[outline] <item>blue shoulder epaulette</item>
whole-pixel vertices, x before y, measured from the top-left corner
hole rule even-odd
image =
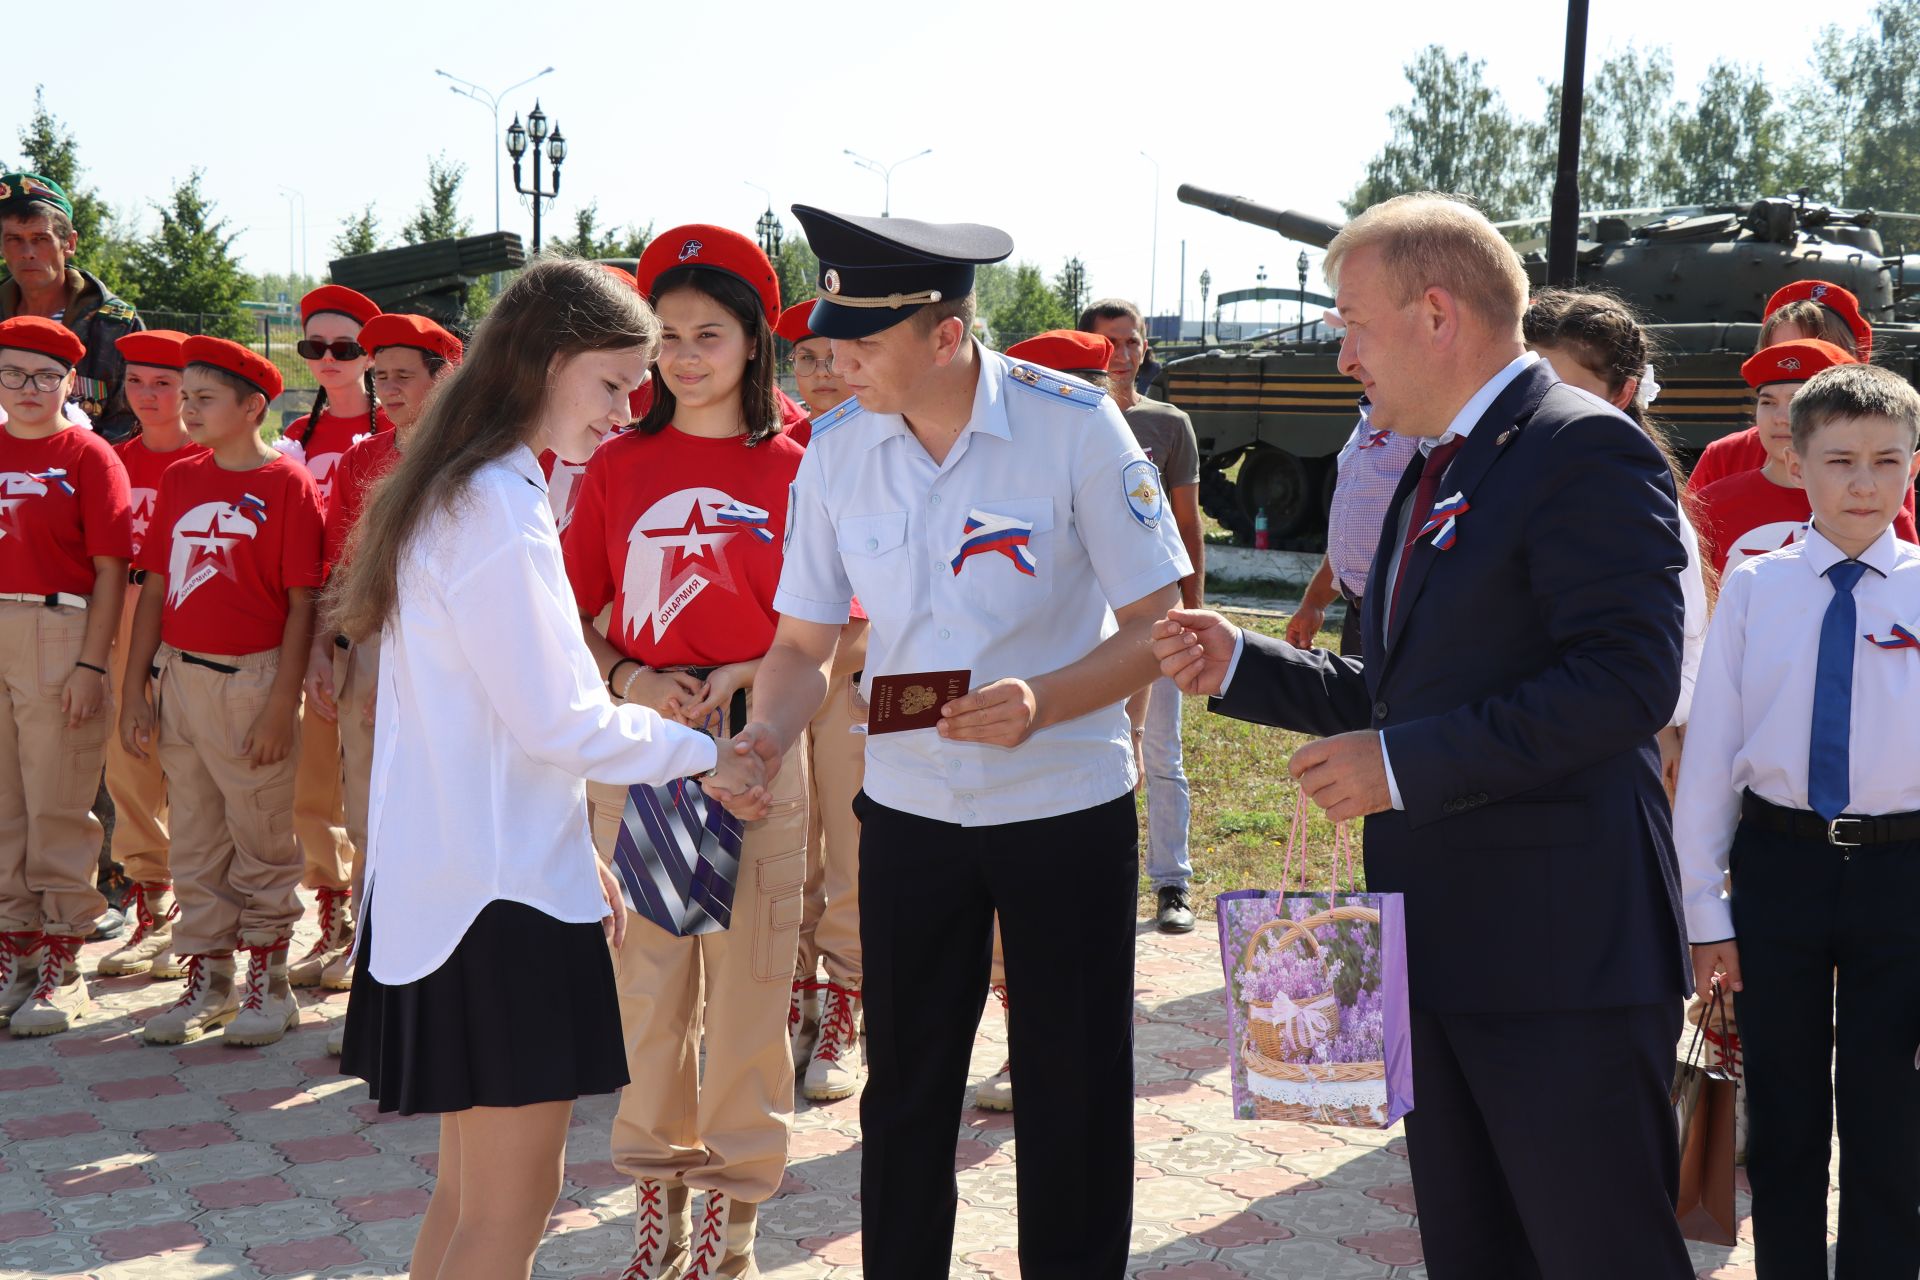
[[[1009,360],[1008,377],[1016,385],[1036,394],[1057,402],[1064,401],[1086,409],[1097,408],[1107,397],[1106,393],[1080,380],[1031,364],[1015,360]]]
[[[810,439],[816,439],[840,424],[864,411],[857,398],[850,398],[812,421]]]

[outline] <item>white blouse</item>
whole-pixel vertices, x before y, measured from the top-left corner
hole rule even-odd
[[[371,956],[361,958],[384,984],[403,984],[428,976],[447,959],[481,910],[493,900],[520,901],[567,923],[595,922],[606,914],[586,814],[584,779],[623,785],[662,782],[707,771],[717,759],[714,740],[637,704],[614,705],[585,646],[540,468],[531,450],[522,448],[481,468],[454,507],[427,519],[401,561],[398,606],[382,633],[366,871],[366,913],[375,923]]]
[[[1680,514],[1681,533],[1688,560],[1680,575],[1684,605],[1683,640],[1680,695],[1670,726],[1684,726],[1689,718],[1709,624],[1709,606],[1698,536],[1682,507]]]

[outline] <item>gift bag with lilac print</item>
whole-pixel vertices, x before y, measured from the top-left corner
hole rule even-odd
[[[1216,898],[1218,931],[1226,983],[1233,1107],[1237,1117],[1356,1127],[1388,1127],[1413,1108],[1403,901],[1400,894],[1354,893],[1352,846],[1344,824],[1335,831],[1335,872],[1327,892],[1309,892],[1305,885],[1305,798],[1294,814],[1280,891],[1248,890],[1225,893]],[[1347,891],[1338,889],[1341,863],[1345,863]],[[1293,878],[1296,857],[1302,870],[1298,889]]]

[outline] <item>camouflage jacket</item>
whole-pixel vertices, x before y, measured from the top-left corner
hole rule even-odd
[[[85,345],[86,353],[76,368],[78,376],[74,398],[93,421],[95,430],[115,444],[138,432],[138,422],[130,410],[124,391],[125,362],[114,344],[120,336],[146,328],[133,306],[117,296],[98,278],[75,267],[67,268],[68,302],[61,320]],[[0,320],[17,315],[22,293],[16,281],[0,282]]]

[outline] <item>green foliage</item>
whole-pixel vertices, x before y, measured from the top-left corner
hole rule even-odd
[[[470,221],[459,214],[459,191],[466,172],[465,164],[448,160],[444,154],[428,159],[428,195],[410,221],[402,227],[401,238],[409,245],[465,236],[470,231]]]
[[[1048,282],[1041,269],[1035,264],[1023,262],[1012,269],[1010,284],[992,311],[982,310],[995,343],[1002,348],[1046,330],[1071,327],[1074,317],[1069,313],[1060,295]]]
[[[783,236],[774,264],[779,281],[783,306],[789,306],[816,297],[819,268],[818,258],[802,236],[790,234]]]
[[[370,202],[357,212],[348,215],[342,219],[341,229],[332,242],[333,255],[337,258],[357,256],[379,251],[383,248],[375,208]]]
[[[273,304],[278,302],[283,295],[290,304],[297,304],[300,298],[321,284],[320,280],[306,275],[269,272],[261,275],[251,277],[249,283],[249,300]]]
[[[1681,203],[1739,203],[1777,189],[1777,157],[1784,123],[1773,104],[1773,95],[1759,73],[1721,60],[1711,66],[1697,103],[1678,114],[1673,133],[1676,154],[1684,159],[1678,170],[1685,184],[1676,194]]]
[[[575,228],[571,236],[553,238],[547,245],[551,250],[591,260],[614,258],[639,258],[652,238],[652,224],[600,228],[597,200],[575,210]]]
[[[196,316],[202,332],[230,338],[244,337],[251,330],[241,306],[252,284],[230,251],[237,233],[229,233],[227,221],[216,217],[213,202],[201,191],[202,172],[196,169],[186,180],[175,185],[169,202],[155,206],[161,225],[135,247],[127,263],[126,293],[141,309]]]
[[[50,112],[45,101],[44,86],[36,86],[34,114],[17,132],[20,155],[17,167],[53,179],[67,192],[73,207],[72,221],[80,243],[74,261],[99,276],[118,292],[125,293],[118,285],[133,242],[104,200],[84,181],[77,141],[61,120]],[[10,162],[4,168],[16,167]]]
[[[1485,83],[1485,61],[1452,55],[1435,44],[1424,49],[1404,71],[1413,92],[1412,101],[1389,110],[1393,133],[1384,148],[1367,164],[1364,177],[1345,205],[1354,214],[1388,197],[1405,192],[1429,190],[1469,195],[1490,218],[1506,219],[1528,212],[1536,202],[1536,177],[1527,142],[1531,131],[1513,116],[1497,92]]]
[[[1582,123],[1581,194],[1585,207],[1608,209],[1642,207],[1671,199],[1669,188],[1674,156],[1674,76],[1671,57],[1664,47],[1643,53],[1632,46],[1603,62],[1586,89]],[[1539,141],[1546,168],[1543,190],[1550,195],[1558,140],[1560,93],[1556,84],[1549,93],[1551,108]]]

